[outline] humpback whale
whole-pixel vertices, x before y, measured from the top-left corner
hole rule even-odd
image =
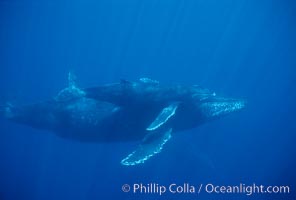
[[[156,154],[160,153],[165,144],[171,139],[174,134],[182,131],[196,127],[208,121],[214,120],[231,113],[241,110],[245,105],[245,101],[238,99],[219,97],[214,93],[195,85],[193,86],[186,86],[177,84],[169,85],[162,85],[157,81],[146,78],[142,78],[135,81],[122,80],[116,83],[82,89],[77,87],[74,74],[69,73],[68,79],[69,85],[50,100],[21,106],[15,106],[8,104],[0,109],[1,114],[6,118],[12,121],[30,126],[38,129],[49,130],[60,137],[85,142],[93,142],[97,143],[104,142],[140,141],[138,147],[121,161],[121,165],[135,165],[143,163]]]

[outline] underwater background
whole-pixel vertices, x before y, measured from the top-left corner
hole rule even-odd
[[[51,200],[70,199],[74,200],[133,199],[294,199],[296,183],[296,122],[295,118],[296,106],[295,86],[296,82],[296,2],[291,0],[90,0],[54,0],[50,1],[30,0],[0,0],[0,104],[7,102],[18,105],[46,100],[56,95],[59,91],[67,86],[67,73],[74,70],[80,87],[89,87],[117,81],[121,79],[136,80],[144,76],[157,80],[162,84],[177,83],[190,85],[197,84],[209,89],[219,95],[246,99],[248,103],[242,111],[191,130],[177,134],[165,146],[162,152],[142,165],[129,167],[120,165],[120,160],[135,148],[136,143],[87,144],[62,139],[46,131],[37,130],[0,119],[0,200]],[[248,185],[290,185],[290,194],[208,194],[204,192],[200,194],[140,194],[124,193],[121,189],[122,185],[135,183],[168,185],[172,183],[197,185],[211,183],[218,185],[237,185],[241,183]]]

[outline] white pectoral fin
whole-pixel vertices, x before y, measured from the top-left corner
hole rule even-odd
[[[141,164],[156,154],[160,153],[164,145],[171,137],[172,128],[168,130],[158,133],[152,133],[152,132],[145,137],[142,142],[137,148],[135,151],[134,151],[121,161],[122,166],[123,165],[127,165],[128,166]]]
[[[151,131],[155,130],[162,126],[164,124],[173,116],[174,116],[179,104],[179,102],[175,102],[171,104],[163,109],[157,117],[150,125],[146,130]]]

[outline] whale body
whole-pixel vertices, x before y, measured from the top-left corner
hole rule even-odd
[[[120,163],[124,165],[135,165],[143,163],[155,154],[160,153],[165,143],[170,140],[173,134],[196,127],[202,124],[240,110],[245,106],[245,101],[236,99],[220,97],[206,89],[197,86],[169,85],[162,85],[157,81],[145,78],[132,82],[124,80],[117,83],[94,87],[81,89],[77,87],[72,74],[69,74],[69,86],[61,91],[53,98],[49,100],[24,106],[16,106],[8,105],[1,109],[2,115],[12,121],[30,126],[38,129],[49,130],[60,137],[85,142],[106,142],[141,141],[137,148],[125,157]]]

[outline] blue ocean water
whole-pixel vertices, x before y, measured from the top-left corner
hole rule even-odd
[[[240,112],[177,135],[165,146],[162,153],[140,166],[128,167],[120,165],[120,160],[135,148],[136,143],[104,144],[87,144],[65,140],[57,137],[49,132],[37,130],[0,119],[0,199],[13,200],[108,199],[295,199],[296,161],[295,136],[296,130],[295,119],[296,49],[295,2],[291,0],[264,0],[260,1],[250,0],[178,0],[84,0],[39,1],[35,0],[0,0],[0,103],[10,102],[19,105],[45,100],[54,96],[63,88],[67,86],[67,72],[75,71],[80,87],[88,87],[117,81],[121,79],[135,80],[141,77],[149,77],[164,83],[198,84],[222,95],[247,99],[247,108]],[[181,185],[185,183],[197,186],[201,184],[226,185],[252,184],[290,187],[290,194],[216,194],[203,192],[199,195],[186,193],[177,194],[167,193],[161,196],[157,194],[124,193],[121,188],[124,183],[132,185],[137,183],[167,185],[174,183]]]

